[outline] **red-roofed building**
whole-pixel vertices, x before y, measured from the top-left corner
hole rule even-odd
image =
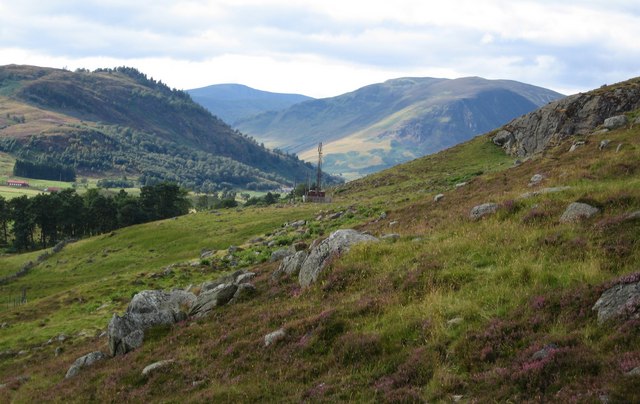
[[[8,180],[7,183],[8,186],[21,187],[29,187],[29,183],[25,181],[15,180]]]

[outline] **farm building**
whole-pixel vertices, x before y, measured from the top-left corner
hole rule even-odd
[[[29,187],[29,183],[25,181],[15,180],[8,180],[7,183],[8,186],[19,187]]]

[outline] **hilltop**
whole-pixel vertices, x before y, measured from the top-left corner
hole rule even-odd
[[[38,262],[23,276],[0,286],[2,296],[19,297],[26,288],[28,303],[0,311],[0,398],[17,402],[62,401],[299,402],[637,402],[640,367],[640,329],[638,325],[640,234],[640,113],[629,96],[637,85],[638,79],[586,93],[585,97],[599,96],[615,115],[595,118],[579,132],[566,133],[525,156],[510,156],[503,148],[516,126],[532,133],[535,126],[553,129],[554,118],[535,120],[537,110],[516,122],[536,122],[522,127],[512,123],[451,148],[334,188],[332,204],[305,204],[206,212],[126,228],[66,245],[61,251],[37,259],[42,253],[0,257],[0,277],[19,270],[28,261]],[[241,276],[244,294],[231,303],[209,305],[209,315],[193,316],[188,300],[169,314],[175,322],[145,329],[140,346],[125,354],[103,359],[64,379],[75,360],[91,352],[110,352],[113,330],[107,324],[147,306],[138,292],[164,289],[168,295],[220,296],[215,293],[236,289]],[[301,283],[302,277],[281,274],[280,267],[301,252],[316,256],[336,229],[355,229],[366,241],[329,258],[314,283]],[[566,104],[565,122],[579,122],[584,113],[602,108],[575,102]],[[571,217],[569,206],[591,208]]]
[[[248,119],[265,112],[282,110],[288,108],[293,105],[305,101],[311,100],[314,98],[299,94],[276,93],[258,90],[250,87],[238,84],[219,84],[195,89],[187,90],[193,99],[212,113],[231,125],[234,126],[235,122]]]
[[[100,69],[93,72],[82,70],[74,72],[39,67],[11,65],[0,67],[0,150],[29,161],[60,163],[74,167],[80,172],[97,176],[137,176],[142,184],[165,180],[175,181],[186,187],[209,192],[226,187],[240,187],[254,189],[272,189],[303,180],[314,169],[293,156],[267,149],[252,139],[233,129],[192,100],[187,93],[172,89],[132,68]]]
[[[328,172],[345,174],[347,178],[356,177],[390,167],[399,163],[444,149],[496,128],[521,115],[532,111],[563,96],[553,91],[509,80],[486,80],[476,76],[451,80],[431,78],[401,78],[367,86],[340,96],[303,102],[281,111],[268,112],[246,120],[236,122],[234,126],[271,146],[297,153],[304,159],[313,158],[316,144],[323,141],[326,156],[324,167]]]

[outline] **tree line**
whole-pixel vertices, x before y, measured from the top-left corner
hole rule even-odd
[[[0,243],[17,251],[49,247],[64,239],[84,237],[108,232],[123,227],[173,217],[187,213],[191,203],[187,197],[187,191],[175,184],[165,182],[154,185],[141,187],[140,197],[130,195],[123,190],[113,196],[107,195],[97,189],[90,189],[81,196],[72,188],[49,194],[41,194],[30,198],[23,196],[8,200],[0,196]]]
[[[59,164],[54,164],[43,162],[34,162],[17,159],[13,168],[13,175],[16,176],[37,179],[54,180],[58,181],[73,182],[76,180],[76,173],[74,167],[66,166]]]

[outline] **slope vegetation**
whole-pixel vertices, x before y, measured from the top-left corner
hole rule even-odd
[[[341,96],[304,102],[281,111],[265,113],[254,118],[236,123],[237,127],[271,146],[298,153],[305,159],[313,157],[317,143],[321,141],[325,144],[326,156],[325,168],[330,172],[356,176],[375,171],[427,154],[438,151],[500,126],[512,119],[562,96],[552,91],[512,81],[500,80],[487,80],[474,77],[453,80],[428,78],[402,78],[368,86]]]
[[[493,141],[496,131],[446,150],[336,188],[332,205],[306,205],[205,213],[123,229],[116,233],[75,243],[40,263],[18,281],[1,286],[2,295],[16,295],[27,287],[29,302],[0,312],[0,350],[5,360],[0,363],[0,394],[8,401],[113,401],[261,402],[340,401],[389,402],[507,402],[637,402],[640,359],[640,330],[631,305],[628,318],[599,323],[592,308],[604,290],[618,282],[637,283],[640,246],[640,212],[640,127],[627,125],[614,130],[560,140],[517,166]],[[210,316],[150,330],[139,350],[94,364],[69,380],[63,376],[76,357],[107,347],[102,333],[112,312],[122,313],[133,293],[145,289],[185,287],[241,268],[253,270],[257,293],[252,299],[214,309]],[[267,258],[278,247],[325,237],[337,228],[356,228],[374,235],[397,234],[378,243],[358,245],[329,264],[316,283],[301,290],[296,278],[271,279],[279,264]],[[599,208],[595,216],[575,221],[560,221],[566,207],[576,201]],[[497,204],[495,212],[477,221],[468,218],[472,207],[489,202]],[[168,367],[146,376],[140,371],[152,362],[174,359]],[[285,337],[265,348],[264,335],[283,328]],[[0,257],[15,268],[32,257]],[[216,249],[217,253],[199,260],[202,249]],[[640,110],[627,112],[629,122],[637,121]],[[302,227],[291,222],[306,219]],[[585,143],[569,151],[578,140]]]

